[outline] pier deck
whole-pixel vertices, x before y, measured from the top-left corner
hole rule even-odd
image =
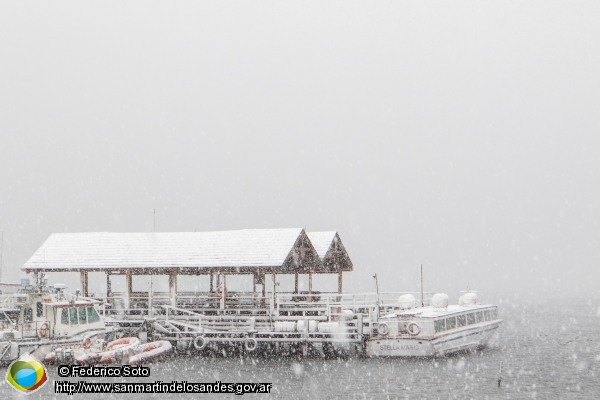
[[[176,342],[180,348],[205,347],[204,342],[251,346],[273,343],[308,344],[347,343],[361,344],[376,331],[377,316],[391,313],[398,309],[398,297],[408,293],[371,293],[351,294],[329,293],[278,293],[265,298],[253,293],[235,293],[217,298],[209,293],[183,293],[177,296],[177,307],[167,304],[165,293],[154,293],[151,297],[139,293],[129,299],[131,307],[127,308],[123,296],[96,299],[102,302],[101,311],[109,323],[127,330],[145,330],[152,339]],[[202,346],[195,342],[201,336]],[[428,305],[430,295],[423,301]]]

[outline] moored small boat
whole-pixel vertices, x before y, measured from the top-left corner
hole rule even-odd
[[[133,349],[140,345],[140,340],[136,337],[128,337],[126,338],[122,338],[108,343],[106,347],[106,351],[102,352],[102,355],[99,361],[100,364],[109,364],[122,361],[127,359],[133,353]]]
[[[140,340],[136,337],[125,337],[109,342],[103,350],[99,351],[93,351],[76,358],[76,362],[81,365],[104,364],[109,364],[123,361],[128,359],[133,352],[133,349],[140,345]]]
[[[81,296],[78,291],[75,295],[64,292],[66,285],[56,284],[51,287],[47,286],[45,279],[39,279],[35,286],[24,282],[18,292],[0,296],[0,364],[9,364],[23,354],[28,353],[49,363],[60,361],[68,362],[91,346],[93,339],[108,340],[114,336],[116,330],[107,326],[95,307],[97,302]]]
[[[129,358],[129,365],[137,365],[149,362],[157,361],[172,352],[172,346],[170,342],[165,340],[156,341],[148,343],[141,345],[134,349],[134,355]]]

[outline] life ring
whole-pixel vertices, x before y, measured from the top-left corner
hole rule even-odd
[[[85,349],[89,349],[91,347],[92,343],[92,341],[90,337],[86,337],[82,343],[82,347]]]
[[[250,337],[246,339],[244,345],[246,350],[250,352],[255,351],[258,345],[257,339]]]
[[[49,332],[49,324],[46,322],[44,322],[40,327],[39,331],[39,335],[40,337],[44,337],[48,336]]]
[[[207,346],[209,341],[208,340],[206,337],[202,336],[197,336],[194,340],[193,344],[196,350],[202,350]]]
[[[408,324],[407,329],[410,335],[414,336],[418,335],[421,331],[421,330],[420,326],[416,323],[414,322],[412,322]]]
[[[380,335],[384,336],[388,335],[388,334],[390,330],[388,324],[384,322],[378,324],[378,331]]]

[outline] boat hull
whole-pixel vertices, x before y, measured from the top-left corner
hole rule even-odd
[[[422,338],[400,337],[376,337],[368,340],[366,344],[366,355],[372,357],[430,357],[447,355],[455,352],[474,349],[486,346],[492,336],[503,320],[495,320],[488,323],[457,330],[447,332],[442,335],[426,339]]]
[[[0,342],[0,365],[9,364],[24,354],[30,354],[39,360],[44,360],[45,356],[58,348],[64,348],[73,350],[75,354],[84,354],[83,341],[87,338],[93,339],[98,338],[106,338],[107,336],[114,335],[114,330],[105,331],[87,332],[68,338],[63,338],[55,340],[50,339],[32,340],[13,340],[9,342]],[[1,350],[8,346],[5,353]]]

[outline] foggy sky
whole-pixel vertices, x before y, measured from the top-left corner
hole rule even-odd
[[[594,1],[386,2],[323,1],[313,2],[73,2],[4,2],[0,7],[0,229],[4,232],[3,281],[21,278],[20,267],[52,232],[107,231],[151,231],[156,208],[156,231],[224,230],[250,228],[303,227],[310,231],[337,229],[356,267],[346,278],[345,291],[374,291],[372,274],[377,272],[384,290],[417,290],[421,262],[425,267],[426,289],[444,290],[453,295],[467,286],[491,293],[596,293],[599,280],[600,196],[600,4]]]

